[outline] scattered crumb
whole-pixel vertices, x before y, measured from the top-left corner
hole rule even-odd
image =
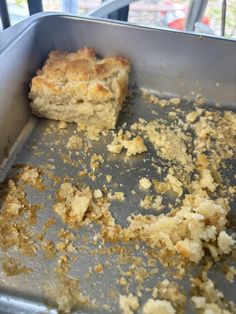
[[[60,188],[58,192],[58,201],[53,208],[57,214],[61,217],[64,222],[70,224],[77,224],[82,222],[85,214],[89,207],[92,199],[92,195],[90,189],[86,188],[81,191],[73,187],[71,183],[63,183]]]
[[[99,168],[100,164],[104,162],[104,160],[102,156],[103,155],[97,154],[93,154],[90,160],[90,166],[92,170],[93,171],[94,171]]]
[[[109,184],[112,180],[112,176],[110,175],[106,175],[106,180]]]
[[[30,185],[31,187],[42,190],[44,187],[43,183],[42,182],[42,178],[37,168],[34,168],[30,166],[26,166],[23,168],[23,172],[21,174],[21,178],[25,183]]]
[[[81,138],[77,135],[72,135],[69,139],[67,143],[66,147],[70,149],[80,149],[82,146],[82,142]]]
[[[102,264],[98,264],[94,266],[94,270],[99,274],[100,274],[104,272],[104,268]]]
[[[96,189],[95,191],[94,189],[94,198],[101,198],[103,195],[101,190],[100,189]]]
[[[126,155],[127,157],[138,154],[142,153],[147,151],[147,148],[142,137],[138,136],[137,136],[130,140],[124,140],[123,142],[123,146],[126,150],[127,149]]]
[[[193,111],[187,114],[186,119],[187,122],[194,123],[199,116],[203,113],[203,109],[198,109],[195,111]]]
[[[124,201],[125,199],[124,193],[122,192],[115,192],[112,194],[113,193],[108,193],[108,198],[111,200]]]
[[[230,266],[227,271],[225,278],[231,283],[235,282],[234,281],[234,279],[236,275],[236,268],[234,266]]]
[[[61,273],[59,279],[48,283],[45,287],[45,294],[49,297],[52,302],[57,304],[57,308],[60,313],[70,313],[76,308],[84,308],[90,305],[89,299],[82,294],[79,280],[71,277],[63,273]]]
[[[128,296],[120,295],[119,302],[120,308],[123,314],[133,314],[135,310],[137,310],[139,306],[139,302],[137,296],[135,296],[131,293],[129,293]]]
[[[58,128],[61,129],[66,129],[67,127],[67,123],[64,121],[60,121],[58,124]]]
[[[158,300],[150,299],[144,304],[143,309],[143,314],[152,314],[156,313],[161,314],[175,314],[176,312],[174,308],[170,302],[165,300]]]
[[[180,98],[172,98],[168,100],[170,101],[170,103],[175,105],[179,105],[180,103]]]
[[[231,252],[232,248],[232,247],[235,242],[232,237],[225,232],[226,231],[221,231],[218,237],[218,245],[221,251],[225,254],[229,254]]]
[[[26,267],[19,262],[12,258],[6,258],[2,263],[2,268],[4,272],[7,276],[16,276],[22,274],[28,274],[32,273],[33,270],[31,268],[27,267]]]
[[[147,178],[141,178],[139,181],[139,186],[140,188],[145,190],[149,189],[152,185],[151,181]]]
[[[119,279],[119,284],[122,286],[127,286],[128,284],[128,282],[126,278],[122,277]]]
[[[143,200],[140,201],[140,206],[143,208],[148,209],[152,208],[153,204],[154,196],[152,195],[146,195]]]
[[[115,154],[120,154],[123,148],[126,149],[126,157],[129,157],[133,155],[140,154],[147,151],[147,148],[142,137],[138,135],[135,136],[131,139],[132,134],[128,131],[124,131],[123,129],[120,129],[118,133],[114,135],[114,137],[111,143],[107,145],[108,151],[109,151]]]

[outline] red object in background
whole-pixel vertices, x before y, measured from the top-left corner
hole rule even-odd
[[[164,26],[168,26],[170,28],[180,30],[184,30],[185,28],[185,22],[188,9],[188,6],[180,4],[174,3],[170,0],[164,0],[162,6],[166,9],[162,9],[160,12],[161,17],[162,15],[162,22]],[[211,24],[210,23],[210,20],[208,16],[204,16],[201,22],[207,25]]]
[[[177,19],[176,19],[168,23],[168,27],[174,29],[180,30],[184,30],[185,26],[185,18],[179,18]]]
[[[168,23],[168,27],[173,29],[180,30],[184,30],[185,26],[185,18],[178,18]],[[203,17],[201,22],[204,24],[208,25],[210,24],[210,20],[208,16],[205,16]]]

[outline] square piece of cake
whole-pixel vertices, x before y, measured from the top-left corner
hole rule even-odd
[[[68,122],[76,122],[80,128],[84,129],[92,127],[98,130],[114,128],[116,124],[123,102],[128,92],[128,79],[130,68],[130,64],[126,59],[119,56],[100,59],[96,57],[95,50],[90,48],[83,48],[74,53],[70,53],[57,51],[52,51],[42,69],[37,71],[37,75],[32,79],[31,90],[29,95],[32,100],[30,105],[33,113],[38,116]]]

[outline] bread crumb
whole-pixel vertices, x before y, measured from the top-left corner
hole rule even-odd
[[[94,171],[100,166],[100,164],[104,162],[104,160],[102,156],[103,155],[97,154],[93,154],[91,157],[90,162],[90,166],[93,172]]]
[[[170,101],[170,103],[174,105],[179,105],[180,103],[180,98],[172,98],[168,100]]]
[[[155,197],[152,204],[152,208],[158,211],[162,210],[164,206],[162,205],[163,197],[159,195]]]
[[[193,111],[187,114],[186,119],[186,121],[190,123],[194,123],[198,117],[202,114],[203,110],[204,109],[198,109],[195,111]]]
[[[124,193],[122,192],[115,192],[112,194],[113,193],[108,193],[108,198],[111,200],[124,201],[125,199]]]
[[[183,185],[181,181],[176,178],[173,174],[169,172],[167,175],[166,180],[168,184],[169,184],[171,189],[176,193],[177,193],[178,196],[181,196],[183,193]]]
[[[23,168],[23,172],[21,174],[21,178],[25,183],[30,185],[31,187],[42,190],[44,187],[42,182],[42,178],[37,168],[35,168],[30,166],[26,166]]]
[[[178,252],[189,259],[191,261],[196,262],[194,263],[199,263],[199,262],[204,255],[204,251],[203,251],[201,242],[187,239],[183,239],[185,240],[178,241],[175,247]]]
[[[221,231],[218,237],[218,241],[217,239],[218,245],[219,247],[224,254],[229,254],[231,252],[232,248],[232,247],[235,242],[232,237],[225,232],[226,231]]]
[[[152,185],[151,181],[147,178],[141,178],[139,181],[139,186],[140,188],[145,190],[149,189]]]
[[[203,169],[201,172],[201,176],[200,183],[201,187],[207,189],[212,192],[214,192],[215,191],[217,187],[217,183],[215,182],[209,169]]]
[[[110,175],[106,175],[106,180],[109,184],[112,180],[112,176]]]
[[[198,296],[194,296],[192,297],[191,298],[191,299],[197,309],[204,309],[206,304],[206,298],[204,297]]]
[[[146,195],[143,200],[140,201],[140,206],[143,208],[148,209],[152,208],[153,204],[153,202],[154,196],[152,195]]]
[[[53,208],[58,215],[62,218],[64,222],[69,223],[79,223],[83,221],[84,215],[88,209],[92,198],[91,192],[89,188],[87,188],[81,191],[73,187],[71,183],[62,183],[60,189],[58,192],[58,198],[59,202],[55,204]]]
[[[123,314],[133,314],[135,310],[137,310],[139,306],[139,302],[137,296],[135,296],[131,293],[129,293],[128,296],[122,295],[120,295],[119,302],[120,308]]]
[[[122,286],[126,286],[128,283],[127,279],[125,277],[121,277],[119,280],[119,284]]]
[[[100,189],[96,189],[95,191],[94,189],[94,198],[101,198],[103,195],[101,190]]]
[[[116,139],[112,139],[114,140],[109,144],[107,146],[108,151],[109,151],[115,154],[120,154],[122,150],[123,146],[122,145],[118,140],[119,139],[114,138]]]
[[[129,157],[133,155],[140,154],[147,151],[147,148],[142,137],[138,135],[136,136],[131,139],[132,134],[128,131],[123,132],[123,129],[120,129],[119,131],[114,137],[111,143],[107,145],[108,151],[109,151],[115,154],[120,154],[123,148],[126,149],[126,157]]]
[[[142,137],[138,135],[131,140],[124,140],[123,143],[123,147],[127,149],[126,156],[128,157],[133,155],[140,154],[147,151],[147,148]]]
[[[15,276],[23,274],[31,274],[33,270],[30,268],[23,265],[22,264],[21,262],[14,260],[16,259],[10,258],[6,258],[2,263],[2,268],[4,272],[7,276]]]
[[[67,123],[64,121],[60,121],[58,124],[58,128],[61,129],[66,129],[67,127]]]
[[[82,146],[82,142],[81,138],[77,135],[72,135],[69,139],[67,143],[66,147],[70,149],[80,149]]]
[[[94,266],[94,270],[99,274],[100,274],[104,272],[104,268],[102,264],[98,264]]]
[[[233,283],[234,282],[234,278],[236,275],[236,268],[234,266],[230,266],[228,269],[228,270],[225,277],[230,283]]]
[[[175,314],[176,312],[174,308],[170,302],[165,300],[158,300],[150,299],[144,304],[143,309],[143,314],[152,314],[156,313],[161,314]]]

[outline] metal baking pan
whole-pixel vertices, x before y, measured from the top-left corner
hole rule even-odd
[[[10,41],[5,42],[1,41],[0,60],[0,182],[17,170],[13,165],[26,164],[37,166],[49,164],[55,168],[54,172],[60,177],[67,175],[71,178],[77,178],[78,168],[62,162],[58,152],[63,154],[68,138],[76,128],[70,124],[67,134],[63,136],[57,132],[47,132],[48,128],[56,128],[56,122],[36,118],[32,116],[28,106],[29,83],[37,69],[41,67],[49,52],[54,49],[73,51],[85,46],[92,47],[102,56],[120,54],[128,58],[132,63],[131,85],[137,88],[144,88],[157,93],[175,95],[189,99],[199,93],[204,96],[208,103],[214,105],[218,103],[232,109],[236,108],[236,45],[235,41],[125,24],[56,14],[45,14],[32,18],[30,23],[23,25],[21,33]],[[24,264],[34,269],[33,274],[8,277],[0,271],[0,313],[56,313],[54,309],[49,310],[45,304],[47,297],[44,290],[45,284],[53,281],[53,268],[56,261],[45,259],[40,253],[24,260]],[[100,262],[105,262],[105,256],[93,256],[88,249],[78,254],[78,260],[72,268],[73,275],[79,276],[82,289],[97,301],[98,307],[94,310],[77,309],[79,313],[105,313],[104,304],[108,305],[108,312],[119,313],[117,302],[111,295],[115,289],[119,265],[117,265],[115,254],[108,257],[111,267],[102,275],[93,274],[92,280],[87,280],[85,276],[88,267]],[[138,158],[132,163],[122,164],[122,171],[115,170],[119,160],[109,159],[102,172],[112,168],[111,173],[127,196],[125,210],[123,203],[116,202],[111,208],[114,217],[120,224],[124,224],[129,213],[137,213],[138,199],[129,198],[134,181],[134,176],[129,175],[129,169],[134,169],[141,176],[152,172],[151,156],[144,170],[142,160]],[[40,213],[37,228],[49,217],[55,217],[58,223],[49,231],[49,238],[54,239],[57,231],[64,226],[51,210],[53,202],[47,195],[54,195],[58,187],[49,184],[49,188],[39,193],[29,189],[27,194],[31,202],[42,203],[44,208]],[[131,117],[122,114],[119,125],[126,121],[131,123],[141,116],[150,119],[152,108],[143,104],[144,100],[138,94],[133,100]],[[229,286],[217,272],[217,267],[214,276],[217,283],[228,299],[235,300],[233,285]],[[105,147],[109,139],[105,138],[94,144],[94,151],[107,155]],[[83,246],[82,236],[92,239],[94,229],[81,229],[79,233],[78,245]],[[17,258],[23,259],[18,251],[8,253],[0,252],[1,261],[11,254]],[[97,180],[85,182],[96,188],[103,184],[102,177]],[[164,271],[159,264],[158,278],[163,278]],[[76,163],[84,156],[80,155],[71,157]],[[195,312],[188,302],[186,311],[190,313]],[[152,284],[157,278],[150,278],[148,284]],[[54,145],[59,139],[60,147]],[[188,295],[187,285],[185,282],[186,294]],[[39,153],[35,155],[35,148]],[[143,252],[136,252],[137,256]],[[90,161],[85,159],[85,163]]]

